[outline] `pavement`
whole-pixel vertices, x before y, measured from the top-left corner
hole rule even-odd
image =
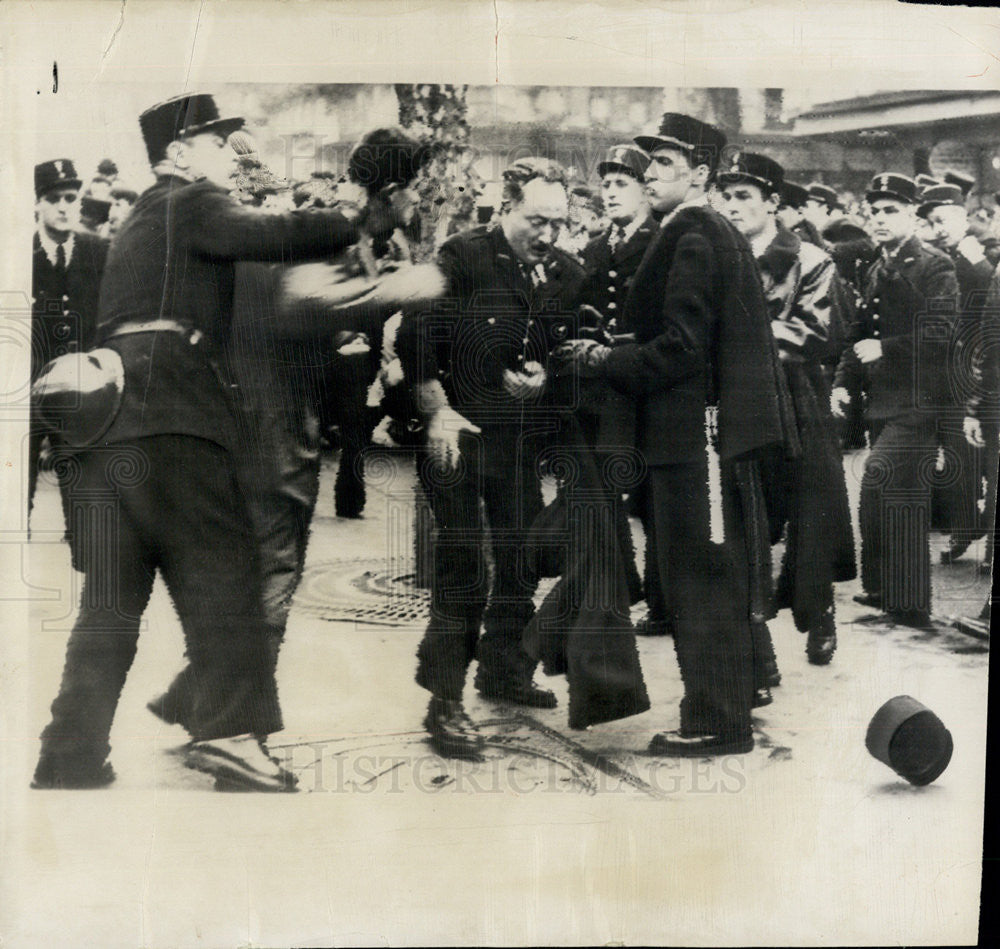
[[[183,730],[158,722],[143,708],[183,664],[180,626],[159,580],[111,735],[117,783],[102,792],[31,792],[27,787],[80,589],[60,535],[60,507],[55,485],[42,483],[19,577],[7,589],[29,607],[5,662],[7,777],[4,806],[0,939],[7,946],[183,947],[468,944],[912,945],[975,942],[979,903],[986,739],[988,639],[951,626],[955,618],[980,614],[990,583],[976,571],[982,540],[953,566],[936,563],[944,538],[934,534],[934,628],[892,626],[851,601],[857,582],[837,587],[838,650],[830,667],[811,667],[787,611],[770,624],[783,678],[772,705],[754,712],[756,748],[747,755],[684,761],[650,757],[645,750],[652,733],[676,726],[681,687],[672,642],[667,637],[639,637],[641,661],[653,707],[643,715],[575,732],[566,727],[566,680],[536,676],[560,698],[556,710],[519,709],[482,700],[469,685],[465,708],[487,736],[487,753],[481,763],[447,761],[432,754],[421,727],[427,696],[413,681],[416,648],[426,620],[427,594],[412,584],[412,465],[383,458],[368,467],[369,497],[363,520],[338,520],[331,509],[336,456],[326,457],[308,561],[277,670],[286,726],[269,745],[299,776],[302,794],[278,796],[216,793],[209,777],[182,766]],[[936,783],[915,788],[866,752],[866,726],[882,703],[900,693],[913,696],[940,716],[955,738],[953,761]],[[844,458],[855,512],[863,451]]]

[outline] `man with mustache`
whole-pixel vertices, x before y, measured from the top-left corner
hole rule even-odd
[[[526,553],[528,530],[543,506],[535,455],[555,429],[550,411],[539,403],[546,386],[545,363],[554,344],[550,330],[562,323],[579,290],[582,271],[577,262],[554,246],[568,214],[565,172],[548,159],[526,157],[504,171],[503,201],[497,226],[475,228],[452,237],[441,248],[438,261],[448,280],[448,309],[405,315],[397,339],[399,358],[426,421],[427,452],[418,472],[432,504],[436,523],[430,621],[418,651],[417,682],[432,694],[425,723],[433,747],[443,756],[476,758],[483,749],[483,738],[464,711],[462,697],[468,665],[478,657],[475,686],[485,698],[542,708],[555,707],[555,694],[532,683],[536,662],[522,648],[522,632],[533,614],[538,577]],[[480,500],[489,525],[494,565],[491,585],[483,553]]]

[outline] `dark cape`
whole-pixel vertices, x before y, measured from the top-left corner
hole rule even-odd
[[[636,329],[636,345],[624,346],[610,379],[611,383],[641,399],[655,395],[662,384],[658,380],[658,343],[665,335],[668,346],[686,342],[685,326],[677,321],[663,334],[661,322],[666,307],[684,308],[686,300],[665,301],[664,292],[680,241],[695,228],[704,235],[720,259],[720,277],[712,292],[713,323],[709,335],[711,373],[707,402],[718,405],[719,456],[724,461],[751,456],[777,448],[794,457],[798,448],[790,400],[778,360],[760,280],[750,247],[728,221],[708,207],[696,205],[682,208],[669,217],[647,249],[628,297],[625,311],[627,322]],[[699,442],[682,437],[686,450]],[[697,410],[699,430],[703,411]],[[668,464],[688,459],[670,458]]]
[[[547,675],[565,674],[569,688],[569,728],[578,729],[642,713],[650,708],[629,612],[640,593],[631,584],[632,541],[621,492],[633,489],[643,475],[641,461],[631,449],[589,445],[576,416],[565,414],[557,444],[546,463],[561,482],[555,500],[545,508],[532,527],[533,543],[528,547],[541,573],[560,577],[525,629],[522,645],[528,653],[541,662]]]

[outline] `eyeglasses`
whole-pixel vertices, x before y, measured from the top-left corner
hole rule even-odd
[[[78,194],[75,192],[64,192],[57,194],[48,194],[44,196],[44,200],[48,203],[54,205],[61,203],[74,204],[78,199]]]

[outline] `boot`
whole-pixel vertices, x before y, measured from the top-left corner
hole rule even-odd
[[[837,642],[833,610],[829,609],[823,614],[818,621],[813,623],[808,632],[806,649],[808,661],[815,665],[826,665],[830,663],[836,649]]]

